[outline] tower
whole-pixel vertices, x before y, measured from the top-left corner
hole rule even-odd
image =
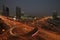
[[[52,17],[53,15],[53,19],[57,19],[57,11],[55,9],[53,12],[53,13]]]
[[[21,17],[21,8],[17,7],[16,8],[16,19],[20,19]]]
[[[5,16],[9,16],[9,9],[10,8],[6,7],[6,12]]]
[[[9,8],[4,6],[3,4],[3,11],[2,15],[5,16],[7,16],[8,18],[9,14]]]
[[[5,5],[3,5],[3,10],[2,15],[5,15]]]

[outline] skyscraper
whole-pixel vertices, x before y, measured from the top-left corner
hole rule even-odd
[[[5,16],[9,16],[9,9],[10,8],[6,7],[6,12]]]
[[[57,11],[55,9],[53,12],[53,19],[57,19]]]
[[[4,6],[3,4],[3,11],[2,15],[5,16],[9,16],[9,8]]]
[[[5,5],[3,5],[3,10],[2,15],[5,15]]]
[[[20,19],[21,17],[21,8],[17,7],[16,8],[16,19]]]

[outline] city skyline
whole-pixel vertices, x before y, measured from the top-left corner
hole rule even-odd
[[[55,10],[57,10],[59,16],[60,14],[60,1],[58,0],[5,0],[7,1],[4,0],[4,4],[9,7],[10,11],[10,15],[15,15],[16,10],[16,6],[20,7],[22,10],[23,12],[24,10],[24,14],[30,15],[35,16],[33,15],[40,16],[52,15],[52,11]],[[0,9],[2,9],[2,1],[0,1]]]

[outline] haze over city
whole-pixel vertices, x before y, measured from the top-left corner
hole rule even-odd
[[[0,0],[0,40],[60,40],[60,0]]]
[[[13,15],[11,16],[15,15],[16,10],[15,12],[15,10],[16,6],[20,7],[23,12],[24,10],[24,14],[30,15],[33,16],[42,16],[46,15],[44,16],[48,15],[52,15],[53,10],[57,10],[59,16],[60,14],[60,0],[0,0],[0,12],[2,8],[2,4],[5,4],[5,6],[8,6],[10,11],[10,15]]]

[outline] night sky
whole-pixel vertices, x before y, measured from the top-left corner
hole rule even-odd
[[[10,11],[10,15],[15,15],[16,10],[15,12],[15,10],[16,6],[20,7],[23,12],[24,10],[24,14],[35,16],[41,16],[52,15],[52,11],[55,10],[57,10],[59,16],[60,14],[60,0],[5,0],[7,1],[3,0],[3,2],[2,4],[2,0],[0,0],[0,11],[2,9],[2,5],[4,2],[5,5],[9,7]]]

